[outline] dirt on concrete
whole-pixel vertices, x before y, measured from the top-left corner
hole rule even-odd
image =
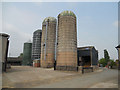
[[[3,76],[2,80],[3,84],[2,85],[3,88],[24,88],[22,87],[28,88],[39,85],[48,84],[53,82],[57,82],[61,80],[68,79],[72,78],[73,74],[75,76],[77,74],[82,74],[78,72],[74,72],[58,71],[54,71],[54,69],[52,68],[36,68],[29,66],[12,66],[11,69],[8,69],[7,72],[2,74],[2,78]]]
[[[118,86],[117,81],[117,71],[115,70],[107,70],[100,69],[96,71],[89,73],[81,74],[81,72],[62,71],[54,71],[54,69],[52,68],[36,68],[29,66],[12,66],[11,69],[8,69],[7,72],[2,74],[2,87],[5,88],[45,88],[64,88],[85,88],[83,87],[90,88],[102,88],[100,87],[110,88],[108,87],[114,88]],[[109,79],[112,78],[111,80]]]

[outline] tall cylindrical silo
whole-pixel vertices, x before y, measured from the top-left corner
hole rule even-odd
[[[57,39],[57,53],[56,68],[58,70],[70,70],[74,71],[75,70],[76,72],[78,64],[77,63],[77,33],[76,22],[76,18],[75,14],[71,11],[65,11],[61,13],[58,16],[58,24]]]
[[[8,50],[9,42],[9,38],[10,36],[9,35],[4,33],[0,33],[0,66],[1,66],[2,66],[2,71],[6,71],[7,59]],[[1,71],[1,67],[0,68],[0,72]]]
[[[40,61],[41,49],[41,42],[42,30],[38,29],[40,30],[36,30],[33,34],[33,38],[32,49],[32,60],[39,59]]]
[[[23,65],[31,65],[32,59],[31,61],[32,48],[32,43],[31,42],[27,42],[25,43],[24,43],[23,56],[22,66]]]
[[[53,17],[48,17],[46,18],[45,18],[42,24],[42,34],[41,49],[41,67],[53,67],[54,66],[55,56],[55,47],[56,33],[56,19]]]

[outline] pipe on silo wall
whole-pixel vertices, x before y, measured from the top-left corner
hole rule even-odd
[[[55,57],[55,47],[56,33],[56,19],[53,17],[49,17],[45,18],[42,24],[42,33],[41,48],[41,61],[40,59],[41,63],[41,67],[46,67],[44,68],[50,67],[54,67]]]
[[[56,66],[56,70],[64,70],[77,71],[78,69],[77,54],[77,34],[76,21],[76,17],[74,13],[70,11],[65,11],[61,13],[58,16],[58,25],[57,40],[57,55]]]

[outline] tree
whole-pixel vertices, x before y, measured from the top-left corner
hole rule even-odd
[[[23,53],[20,53],[20,57],[19,55],[18,58],[22,58],[23,57]]]
[[[114,62],[115,61],[111,59],[110,62],[110,66],[115,66],[117,64]]]
[[[104,53],[104,58],[107,64],[110,60],[110,57],[107,50],[105,48]]]
[[[107,64],[107,63],[105,59],[103,58],[102,58],[99,60],[99,64],[102,64],[104,68]]]

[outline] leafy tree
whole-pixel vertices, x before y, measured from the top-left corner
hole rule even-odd
[[[115,66],[117,64],[113,61],[115,60],[110,60],[110,66]]]
[[[105,59],[103,58],[102,58],[99,60],[99,64],[102,64],[104,68],[107,64],[107,63]]]
[[[20,57],[19,55],[18,58],[22,58],[23,57],[23,53],[20,53]]]
[[[104,58],[106,62],[106,66],[107,64],[110,60],[110,57],[107,50],[105,48],[104,53]]]

